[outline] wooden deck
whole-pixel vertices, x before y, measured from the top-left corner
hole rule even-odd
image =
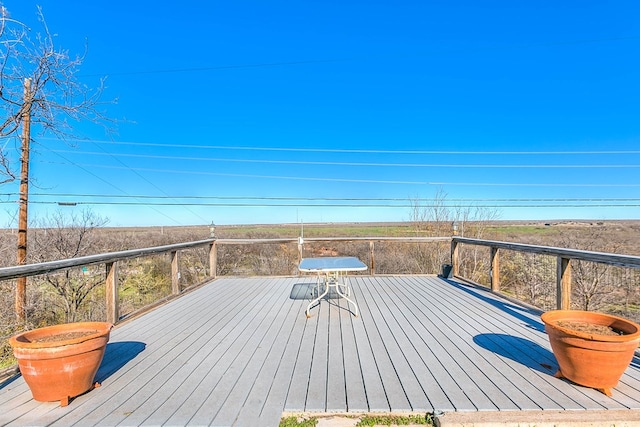
[[[303,315],[316,279],[312,276],[293,277],[221,278],[114,329],[97,379],[103,386],[74,399],[68,407],[34,401],[21,376],[0,385],[0,424],[70,426],[204,425],[227,426],[277,426],[283,412],[458,412],[548,410],[591,411],[640,409],[640,358],[635,358],[610,398],[598,392],[552,377],[557,368],[538,314],[483,290],[433,276],[353,276],[348,279],[362,314],[357,319],[349,313],[344,300],[328,299],[312,310],[310,320]]]

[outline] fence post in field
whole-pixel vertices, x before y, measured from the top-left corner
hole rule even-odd
[[[499,257],[499,249],[496,247],[491,247],[491,290],[495,292],[500,292],[500,280]]]
[[[566,310],[570,309],[571,303],[571,259],[558,256],[557,261],[557,309]]]
[[[216,278],[217,272],[217,247],[215,239],[209,246],[209,265],[210,271],[209,275],[214,278]]]
[[[370,271],[371,275],[375,275],[375,254],[374,256],[375,242],[371,240],[369,244],[370,248]]]
[[[451,245],[451,255],[452,273],[455,277],[459,275],[459,249],[458,242],[454,240],[452,240]]]
[[[105,284],[106,294],[106,321],[110,323],[115,324],[119,319],[119,307],[118,284],[118,273],[117,262],[106,263],[106,280]]]
[[[178,255],[178,251],[171,251],[171,271],[172,293],[174,295],[178,295],[180,292],[180,285],[179,281],[180,275],[179,270]]]

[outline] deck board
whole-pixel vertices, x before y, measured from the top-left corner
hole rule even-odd
[[[359,305],[360,317],[353,316],[346,301],[329,297],[313,308],[309,320],[303,315],[315,284],[315,276],[285,277],[221,278],[114,329],[97,378],[103,386],[73,400],[68,407],[34,401],[21,376],[0,386],[0,425],[32,426],[139,425],[192,425],[277,426],[282,412],[388,412],[566,410],[576,411],[640,409],[640,359],[636,357],[610,398],[594,390],[552,377],[557,367],[538,313],[479,288],[434,276],[354,276],[349,277],[352,298]]]
[[[369,292],[363,292],[366,302],[367,312],[371,314],[370,319],[380,319],[375,323],[372,332],[373,342],[379,345],[373,348],[375,356],[380,355],[378,367],[382,370],[383,380],[389,399],[391,410],[400,412],[409,411],[425,412],[434,410],[428,405],[428,400],[424,391],[417,379],[412,368],[408,363],[394,336],[403,332],[396,322],[389,322],[385,317],[385,313],[392,314],[379,306],[386,303],[377,295],[379,286],[375,286],[370,280],[366,287]],[[401,356],[392,361],[390,354],[397,354]]]
[[[327,375],[326,384],[326,411],[347,412],[346,382],[344,358],[345,358],[343,343],[341,312],[346,312],[344,301],[336,299],[331,301],[331,305],[327,304],[329,307],[329,324],[327,349],[328,353],[327,362],[327,371],[332,375]],[[345,357],[353,357],[349,355]]]
[[[326,409],[326,404],[328,373],[329,324],[331,309],[331,304],[326,302],[313,310],[313,316],[318,318],[315,322],[315,333],[310,355],[310,365],[307,371],[309,376],[308,385],[304,407],[298,408],[306,411],[315,412],[324,412]]]
[[[476,405],[479,410],[493,410],[497,408],[516,410],[520,408],[539,409],[524,393],[513,387],[513,383],[496,368],[495,361],[483,360],[482,349],[477,347],[467,348],[467,343],[471,342],[475,334],[470,329],[475,327],[473,320],[477,321],[479,326],[483,320],[477,316],[461,322],[471,310],[464,300],[460,299],[450,306],[432,307],[431,310],[452,325],[456,325],[455,334],[447,333],[447,337],[435,336],[434,338],[441,341],[453,359],[457,360],[461,369],[471,377],[481,390],[490,397],[491,402],[479,401]],[[426,300],[439,300],[439,295],[426,295]]]
[[[341,329],[344,371],[346,402],[346,407],[347,411],[356,412],[368,412],[367,395],[364,386],[363,368],[361,365],[355,336],[354,321],[360,323],[359,318],[355,318],[347,308],[340,311],[340,321]],[[348,305],[341,303],[342,308]],[[351,284],[351,279],[347,279]]]

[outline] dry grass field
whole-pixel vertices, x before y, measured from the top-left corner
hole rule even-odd
[[[560,246],[581,249],[640,255],[640,220],[592,220],[560,220],[556,221],[493,221],[485,223],[477,223],[471,222],[466,225],[467,234],[461,229],[459,234],[468,237],[478,237],[477,229],[482,229],[481,238],[491,240],[497,240],[551,246]],[[288,237],[295,238],[301,235],[308,237],[371,237],[446,236],[451,234],[448,226],[429,227],[428,224],[418,224],[410,222],[380,223],[331,223],[309,224],[278,224],[228,225],[216,226],[215,235],[219,238],[265,238]],[[209,226],[194,226],[192,227],[166,227],[161,231],[175,239],[181,236],[194,236],[209,237]],[[113,231],[126,231],[137,234],[157,235],[160,229],[156,227],[137,229],[113,229]]]
[[[559,221],[495,221],[478,223],[470,222],[459,226],[458,236],[587,250],[640,256],[640,220],[591,221],[563,220]],[[215,237],[223,239],[246,238],[296,238],[303,236],[307,238],[356,237],[444,237],[452,234],[451,223],[378,222],[373,223],[264,224],[244,225],[219,225],[215,227]],[[154,227],[104,227],[91,230],[91,240],[83,249],[83,253],[74,256],[141,248],[206,239],[210,237],[209,225],[194,226]],[[70,240],[75,239],[80,231],[34,228],[29,230],[29,263],[64,258],[54,251],[50,250],[48,241],[42,237],[58,233],[62,237],[68,234]],[[17,241],[16,229],[0,229],[0,268],[15,265]]]

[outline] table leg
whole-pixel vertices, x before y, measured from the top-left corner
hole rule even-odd
[[[311,307],[317,302],[321,300],[322,298],[328,294],[329,288],[329,284],[327,280],[324,281],[324,291],[321,295],[320,292],[320,288],[321,278],[320,274],[318,274],[316,287],[319,295],[312,301],[309,304],[306,310],[306,317],[309,318],[311,317],[310,312]]]
[[[343,288],[343,295],[350,296],[350,288],[348,284],[346,284],[346,273],[337,273],[335,280],[337,284]]]
[[[357,304],[340,291],[340,288],[343,287],[347,290],[347,293],[349,293],[349,286],[344,283],[342,283],[336,282],[336,291],[342,298],[346,299],[349,303],[353,305],[354,309],[353,313],[354,313],[355,317],[358,317],[358,308]]]
[[[357,318],[359,314],[357,304],[348,297],[350,294],[350,288],[346,281],[346,275],[338,272],[326,272],[324,278],[318,273],[316,285],[317,297],[310,302],[305,312],[307,318],[311,318],[310,310],[314,304],[318,302],[328,294],[331,287],[335,287],[338,295],[348,301],[353,307],[353,313]],[[321,295],[320,290],[321,284],[325,286]]]

